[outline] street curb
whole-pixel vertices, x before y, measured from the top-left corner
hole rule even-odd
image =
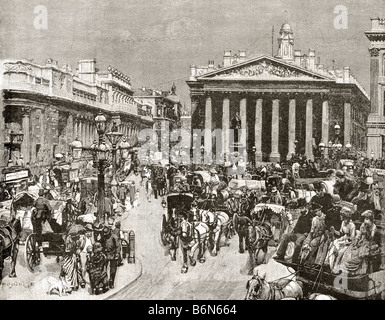
[[[107,300],[111,299],[117,295],[132,284],[133,283],[135,282],[142,276],[143,272],[143,266],[141,260],[137,258],[135,258],[136,262],[135,263],[139,262],[140,264],[140,272],[137,276],[137,277],[132,280],[128,283],[123,286],[115,292],[106,297],[105,297],[100,300]]]

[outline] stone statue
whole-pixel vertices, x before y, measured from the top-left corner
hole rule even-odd
[[[234,131],[234,144],[238,144],[239,140],[239,129],[241,129],[241,120],[239,116],[239,112],[238,111],[231,121],[231,129],[235,130]]]

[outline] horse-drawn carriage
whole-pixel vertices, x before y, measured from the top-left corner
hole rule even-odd
[[[47,221],[43,223],[41,240],[42,242],[42,253],[40,250],[38,243],[38,235],[32,230],[32,224],[29,225],[29,234],[25,241],[25,257],[27,268],[32,272],[35,270],[36,266],[40,264],[41,258],[41,253],[45,256],[56,256],[56,260],[59,261],[59,257],[63,256],[65,248],[64,242],[65,236],[66,223],[63,218],[62,212],[65,206],[65,201],[61,200],[50,200],[49,202],[52,209],[51,216]],[[28,212],[32,211],[33,202],[26,203],[27,194],[18,198],[14,206],[18,207],[27,205]],[[28,223],[30,223],[30,212],[27,216],[29,218]],[[26,214],[24,214],[24,220],[26,219]],[[22,226],[26,227],[28,225],[25,224]],[[20,205],[19,203],[24,203]]]
[[[163,213],[160,234],[163,245],[168,245],[171,233],[172,226],[171,225],[171,221],[173,212],[175,212],[177,220],[178,221],[182,212],[190,211],[191,205],[194,199],[192,193],[170,193],[166,199],[166,203],[165,212]]]
[[[306,252],[306,245],[302,245],[298,256],[295,260],[293,255],[296,243],[289,241],[284,258],[275,258],[276,261],[295,270],[296,278],[304,284],[304,289],[310,293],[315,292],[333,296],[338,299],[354,299],[361,300],[385,298],[385,268],[384,264],[385,258],[385,252],[383,246],[385,234],[384,222],[379,220],[373,220],[377,227],[373,241],[367,245],[363,245],[354,239],[346,244],[346,248],[339,253],[335,250],[335,241],[339,240],[325,241],[321,240],[320,244],[315,252],[315,260],[311,259],[308,262]],[[354,204],[346,202],[342,202],[341,206],[349,208],[353,212],[355,208]],[[353,219],[357,231],[359,230],[363,221]],[[338,263],[333,263],[332,255],[337,252],[338,254]],[[322,239],[328,239],[327,234],[325,234]],[[360,233],[356,231],[356,236]],[[294,221],[298,221],[294,217]],[[295,227],[295,223],[291,227]]]

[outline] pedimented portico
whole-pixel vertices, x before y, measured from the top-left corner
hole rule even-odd
[[[192,113],[192,128],[220,129],[224,130],[230,128],[230,122],[237,112],[240,116],[242,129],[246,132],[240,139],[245,154],[252,155],[256,161],[266,161],[277,162],[291,156],[295,151],[295,141],[298,141],[297,152],[302,152],[310,159],[314,159],[314,149],[321,141],[327,144],[330,139],[331,128],[337,123],[343,126],[342,143],[354,143],[357,147],[364,148],[365,141],[360,138],[365,135],[365,120],[369,111],[369,101],[367,95],[351,75],[348,68],[328,70],[319,64],[315,65],[315,55],[303,55],[291,48],[294,56],[286,56],[284,60],[279,53],[276,57],[261,55],[247,60],[244,50],[237,56],[225,51],[223,65],[217,68],[211,60],[208,67],[191,66],[191,73],[189,81]],[[225,133],[221,141],[222,154],[231,152],[231,140]],[[204,140],[205,149],[209,152],[215,151],[216,140],[206,134]],[[351,115],[353,108],[356,117],[352,122]],[[286,33],[288,28],[286,23],[281,32]],[[358,121],[360,113],[363,119]]]

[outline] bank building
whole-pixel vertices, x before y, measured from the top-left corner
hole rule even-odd
[[[191,72],[188,82],[191,101],[191,128],[196,129],[206,129],[200,142],[207,152],[225,154],[233,152],[234,142],[229,134],[214,136],[215,129],[221,129],[225,132],[232,127],[235,117],[239,115],[241,132],[239,139],[240,147],[238,151],[258,162],[263,161],[277,162],[286,160],[296,152],[304,154],[313,161],[320,145],[324,145],[326,157],[329,148],[337,142],[343,146],[351,146],[356,149],[366,153],[366,124],[370,110],[369,96],[351,72],[349,67],[340,68],[324,66],[314,50],[303,52],[294,48],[295,39],[292,27],[285,22],[280,29],[278,40],[278,51],[275,56],[263,55],[248,57],[246,50],[235,53],[225,49],[222,63],[217,65],[211,60],[207,66],[191,65]]]

